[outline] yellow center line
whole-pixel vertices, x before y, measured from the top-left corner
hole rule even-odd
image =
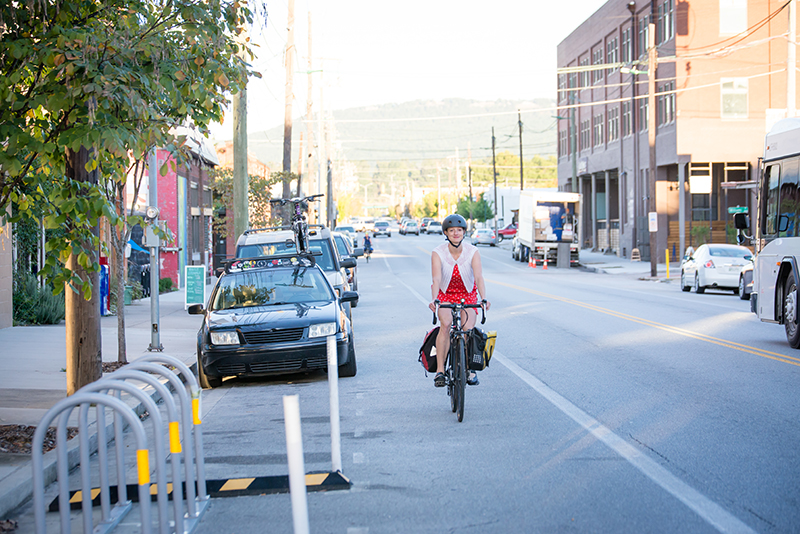
[[[682,328],[664,324],[579,301],[542,292],[519,286],[486,278],[486,281],[502,286],[558,301],[570,304],[639,324],[714,344],[797,366],[800,366],[800,358],[789,356],[718,338],[695,332]]]

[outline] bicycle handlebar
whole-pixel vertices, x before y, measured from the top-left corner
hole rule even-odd
[[[463,304],[463,298],[461,303],[440,303],[438,299],[434,301],[438,309],[439,308],[447,308],[455,310],[461,310],[469,308],[475,308],[473,309],[481,308],[482,315],[481,324],[485,324],[485,310],[484,305],[486,301],[484,298],[481,303],[475,304]],[[435,310],[433,313],[433,320],[432,324],[435,325],[437,320],[437,316]]]
[[[319,197],[325,196],[325,194],[317,194],[304,197],[296,197],[288,199],[281,198],[275,199],[270,199],[270,203],[279,203],[282,205],[289,203],[296,204],[308,201],[312,201]]]

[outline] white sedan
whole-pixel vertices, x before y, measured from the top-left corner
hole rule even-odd
[[[752,251],[743,246],[724,244],[703,244],[684,259],[681,268],[681,289],[687,292],[694,288],[696,293],[701,294],[707,289],[719,289],[732,290],[734,294],[739,294],[739,276],[743,267],[750,263],[752,256]]]

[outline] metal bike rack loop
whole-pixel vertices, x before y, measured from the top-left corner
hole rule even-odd
[[[62,534],[71,533],[68,481],[68,467],[66,437],[67,422],[75,406],[87,406],[94,404],[108,407],[125,419],[131,429],[137,448],[138,486],[142,534],[151,533],[150,514],[150,485],[149,452],[147,439],[142,422],[129,406],[120,400],[106,394],[85,392],[80,390],[71,396],[60,401],[47,411],[37,427],[33,438],[32,449],[33,496],[35,519],[35,533],[46,534],[46,513],[44,495],[44,472],[42,447],[47,430],[56,417],[60,416],[56,438],[57,466],[60,494],[59,499],[61,504],[59,508],[61,530]],[[81,417],[79,421],[80,446],[82,459],[88,454],[89,431],[86,417]],[[112,525],[99,524],[97,532],[108,532],[131,507],[128,501],[115,510],[116,514],[110,513],[112,519],[119,516]],[[92,489],[84,477],[82,481],[82,490],[84,494],[90,494]],[[84,518],[84,532],[88,534],[92,532],[91,523]],[[98,428],[105,425],[105,421],[97,419]],[[107,443],[99,443],[98,448],[106,447]],[[116,460],[124,464],[124,459],[121,457]]]
[[[169,521],[167,513],[168,505],[166,474],[166,451],[163,434],[165,428],[156,402],[146,393],[139,388],[122,380],[122,376],[113,373],[98,381],[84,386],[80,391],[105,393],[110,390],[116,390],[118,395],[123,391],[132,395],[144,404],[153,422],[154,449],[156,466],[157,500],[159,515],[159,533],[170,534]],[[106,447],[101,447],[100,444],[106,443],[104,425],[98,425],[98,461],[100,472],[100,496],[103,519],[107,518],[110,505]],[[171,399],[165,400],[170,421],[169,423],[171,463],[173,474],[173,488],[180,487],[180,447],[174,447],[173,426],[177,424],[177,409]],[[176,533],[183,533],[182,491],[173,494],[175,510],[174,517]],[[89,455],[81,446],[81,475],[85,478],[83,486],[89,486]],[[118,473],[118,503],[126,499],[125,475],[123,470],[121,478]],[[92,498],[87,492],[82,492],[84,520],[92,515],[86,511],[91,510]],[[138,376],[131,377],[151,384],[158,381],[142,372],[137,372]],[[98,404],[98,421],[106,420],[103,407]],[[167,389],[158,382],[157,392],[169,395]],[[80,417],[85,417],[88,410],[88,405],[81,405]],[[117,443],[117,454],[122,455],[120,451],[122,444],[121,439]],[[68,502],[61,502],[58,507],[69,506]],[[122,422],[115,419],[115,427]]]

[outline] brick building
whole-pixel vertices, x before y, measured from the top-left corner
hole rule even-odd
[[[664,250],[679,253],[708,231],[713,242],[732,240],[732,216],[727,212],[730,206],[754,206],[752,183],[756,178],[766,130],[786,114],[788,9],[785,1],[771,0],[610,0],[558,45],[558,172],[559,190],[571,190],[574,171],[578,189],[584,196],[580,233],[583,246],[627,256],[636,247],[649,259],[648,196],[654,193],[658,217],[658,261],[664,261]],[[649,191],[648,93],[647,50],[650,28],[654,28],[658,59],[656,73],[656,166],[655,191]]]

